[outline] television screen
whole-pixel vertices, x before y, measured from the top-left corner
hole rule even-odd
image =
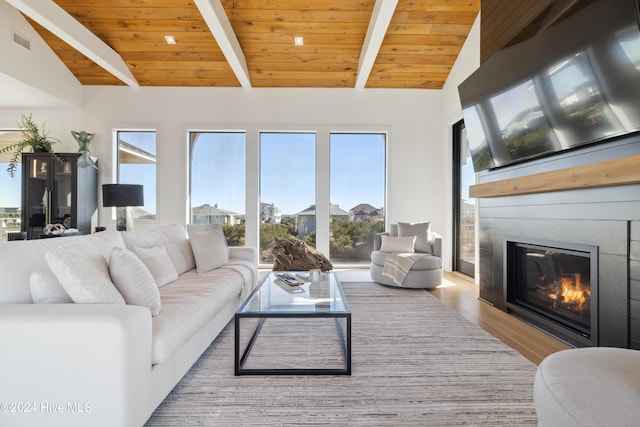
[[[633,0],[598,0],[579,4],[577,9],[529,39],[496,53],[458,87],[475,171],[500,167],[623,135],[640,130],[640,34]]]

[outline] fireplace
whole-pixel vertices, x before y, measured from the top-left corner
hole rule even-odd
[[[598,246],[518,238],[515,240],[506,239],[506,248],[505,277],[508,311],[567,342],[577,346],[598,346],[598,340]]]

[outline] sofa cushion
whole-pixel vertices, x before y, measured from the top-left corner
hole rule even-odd
[[[408,236],[398,237],[385,235],[381,235],[381,246],[380,251],[384,252],[395,253],[414,253],[414,245],[416,240],[416,236]]]
[[[398,222],[398,236],[416,236],[415,247],[415,252],[426,253],[432,253],[432,247],[429,239],[430,225],[430,221],[417,223],[410,223]]]
[[[95,248],[101,253],[105,260],[108,260],[114,247],[126,247],[123,239],[121,233],[115,230],[105,230],[105,231],[81,237],[81,239],[85,239],[90,240]]]
[[[197,270],[201,274],[217,268],[227,263],[229,259],[229,251],[223,231],[219,226],[210,226],[206,227],[198,226],[188,226],[188,230]]]
[[[164,246],[178,274],[181,274],[196,267],[194,256],[189,239],[180,240],[162,243]]]
[[[437,269],[442,267],[442,260],[440,257],[432,256],[424,256],[418,260],[412,265],[411,270],[430,270]],[[380,266],[384,266],[386,258],[390,253],[379,251],[373,251],[371,255],[371,260],[373,264]]]
[[[150,272],[159,288],[178,279],[178,274],[164,246],[162,245],[158,245],[149,248],[135,247],[135,252]]]
[[[113,283],[124,298],[127,304],[148,307],[153,317],[160,313],[161,305],[160,294],[154,278],[145,265],[137,255],[131,251],[125,248],[114,248],[111,255],[109,265],[109,270]]]
[[[181,224],[172,224],[159,227],[149,230],[122,232],[122,238],[127,248],[133,251],[135,247],[147,248],[163,244],[166,242],[183,240],[187,238],[186,228]]]
[[[152,344],[152,364],[161,363],[173,355],[177,349],[181,348],[199,329],[231,303],[235,309],[241,301],[240,297],[242,280],[236,271],[230,269],[221,268],[205,273],[197,273],[195,269],[180,275],[178,280],[160,289],[162,304],[162,310],[160,314],[153,318]]]
[[[29,280],[33,301],[34,303],[39,304],[72,303],[74,302],[64,289],[55,276],[51,271],[35,271],[30,275]]]
[[[48,251],[73,242],[83,240],[93,241],[95,246],[108,257],[113,246],[125,246],[120,233],[114,230],[110,230],[95,234],[64,237],[6,242],[0,242],[0,270],[2,274],[2,280],[0,280],[0,303],[33,303],[29,280],[31,274],[35,271],[50,271],[45,255]]]
[[[68,244],[48,251],[45,255],[49,267],[70,297],[77,303],[125,304],[125,300],[115,287],[111,280],[107,261],[102,253],[102,242],[97,242],[92,239],[78,239]]]

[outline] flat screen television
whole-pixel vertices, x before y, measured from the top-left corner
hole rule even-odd
[[[503,49],[492,56],[458,87],[469,144],[475,171],[497,168],[626,135],[640,130],[640,33],[635,0],[581,0],[573,8],[528,39]]]

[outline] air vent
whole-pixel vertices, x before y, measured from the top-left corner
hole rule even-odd
[[[30,40],[15,31],[13,31],[13,40],[15,43],[28,50],[30,50]]]

